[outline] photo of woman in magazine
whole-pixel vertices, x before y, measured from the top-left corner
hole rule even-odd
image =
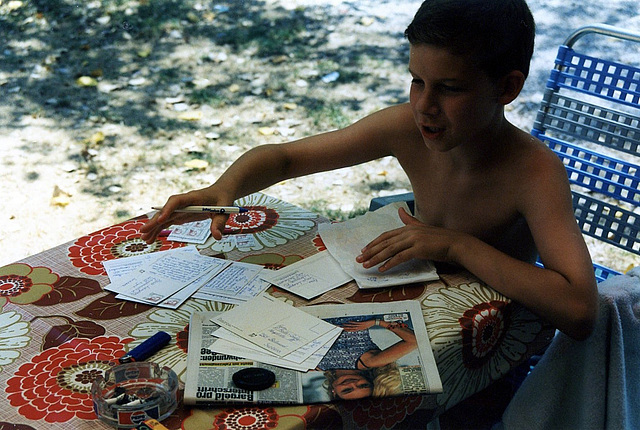
[[[308,384],[304,384],[305,398],[312,395],[311,390],[319,390],[319,384],[331,400],[340,399],[357,399],[371,396],[382,397],[399,395],[403,393],[403,383],[398,366],[420,366],[419,354],[417,352],[417,341],[407,313],[391,315],[366,315],[329,318],[323,320],[343,328],[344,330],[318,365],[317,372],[309,372]]]

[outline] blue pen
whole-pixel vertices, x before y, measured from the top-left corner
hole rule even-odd
[[[157,352],[165,346],[171,340],[171,336],[167,333],[163,331],[159,331],[123,356],[118,359],[121,364],[132,362],[138,362],[143,361]]]

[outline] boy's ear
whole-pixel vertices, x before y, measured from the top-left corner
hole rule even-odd
[[[501,104],[506,105],[512,102],[518,96],[524,85],[525,79],[524,74],[518,70],[513,70],[500,79],[500,92],[498,100]]]

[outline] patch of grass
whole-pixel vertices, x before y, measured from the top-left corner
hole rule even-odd
[[[301,55],[308,49],[308,45],[305,41],[306,19],[302,11],[295,11],[287,16],[273,19],[253,17],[244,25],[234,25],[224,32],[217,35],[217,43],[221,45],[228,45],[237,51],[252,45],[257,46],[257,56],[267,57],[291,53]]]
[[[316,67],[320,76],[339,70],[341,66],[337,62],[330,59],[322,58],[324,59],[319,60]]]
[[[152,40],[157,38],[163,33],[168,30],[181,28],[181,21],[192,9],[192,2],[180,0],[157,0],[144,3],[139,6],[137,15],[128,21],[128,30],[137,37],[143,40]]]
[[[97,164],[91,160],[90,159],[87,163],[87,167],[86,168],[87,174],[98,174],[99,172],[99,168]]]
[[[352,210],[347,212],[339,209],[328,209],[329,203],[325,200],[321,199],[310,202],[308,209],[313,212],[317,213],[326,218],[333,221],[344,221],[365,214],[368,210],[368,208],[355,208]]]
[[[313,119],[314,126],[321,129],[336,129],[343,128],[349,125],[351,122],[350,118],[344,113],[342,107],[338,104],[321,100],[315,100],[305,105],[309,117]]]
[[[226,104],[227,100],[216,88],[210,87],[205,87],[207,88],[196,89],[192,91],[189,95],[189,102],[202,105],[209,105],[213,107],[218,108],[222,107]]]
[[[170,83],[179,79],[180,77],[180,73],[179,69],[173,68],[161,68],[157,73],[158,80],[162,83]]]
[[[124,209],[119,209],[121,210],[116,210],[114,214],[117,219],[128,219],[132,217],[132,215],[129,211]]]
[[[29,182],[32,182],[37,180],[40,178],[40,174],[39,173],[34,171],[30,171],[25,174],[25,180]]]
[[[383,182],[379,182],[371,183],[369,186],[370,189],[375,191],[379,191],[391,189],[394,187],[394,184],[386,180],[381,181]]]
[[[357,71],[349,70],[341,70],[340,75],[337,82],[341,83],[345,83],[358,82],[367,77],[368,75],[361,73]]]

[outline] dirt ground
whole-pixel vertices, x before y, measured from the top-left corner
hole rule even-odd
[[[373,111],[408,100],[408,45],[401,35],[421,2],[400,0],[251,0],[237,1],[175,0],[98,0],[83,2],[68,0],[0,1],[0,155],[2,160],[0,214],[0,266],[150,210],[151,206],[163,204],[169,195],[210,184],[235,159],[252,146],[283,141],[342,127]],[[590,22],[604,22],[640,32],[640,14],[636,0],[574,2],[563,0],[529,1],[538,25],[537,47],[529,80],[519,100],[510,106],[506,115],[517,125],[529,131],[557,45],[574,29]],[[265,192],[338,220],[365,211],[372,197],[409,191],[409,183],[394,159],[382,159],[365,165],[278,184]],[[624,270],[639,260],[589,243],[595,260]],[[621,50],[621,55],[638,56],[638,51]]]

